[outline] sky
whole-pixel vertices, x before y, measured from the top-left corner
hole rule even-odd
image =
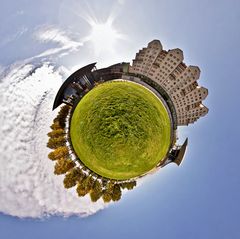
[[[239,171],[240,165],[238,152],[239,126],[239,101],[240,73],[239,60],[240,50],[239,46],[240,38],[240,1],[236,0],[201,1],[191,0],[170,0],[166,1],[156,0],[104,0],[100,1],[94,0],[85,1],[77,0],[62,1],[46,0],[32,1],[28,0],[8,1],[2,0],[0,10],[0,72],[4,72],[0,80],[3,95],[6,89],[9,98],[15,89],[28,94],[23,89],[26,85],[16,79],[9,89],[7,85],[14,79],[5,77],[9,72],[13,75],[20,74],[19,65],[28,64],[49,64],[56,68],[56,72],[46,67],[59,83],[51,84],[52,92],[57,90],[61,80],[60,75],[67,75],[75,69],[96,61],[98,68],[123,61],[129,62],[135,57],[135,53],[153,39],[160,39],[164,49],[181,48],[184,53],[184,62],[188,65],[198,65],[201,70],[199,84],[209,89],[209,94],[204,103],[209,109],[208,115],[192,125],[179,130],[180,142],[189,137],[189,146],[182,166],[169,165],[147,179],[134,190],[123,195],[121,201],[99,211],[104,206],[100,205],[91,212],[95,214],[84,217],[73,215],[79,212],[76,199],[46,202],[50,191],[41,199],[48,207],[44,212],[48,212],[45,217],[29,218],[14,216],[8,205],[15,205],[24,213],[28,204],[27,197],[25,205],[22,200],[15,203],[18,199],[17,192],[22,193],[20,186],[30,177],[16,177],[15,181],[8,181],[5,174],[0,174],[0,211],[0,228],[1,238],[54,238],[167,238],[171,239],[180,238],[221,238],[240,239],[239,221],[240,181]],[[108,34],[100,46],[96,40],[98,35],[91,34],[95,22],[102,24],[109,22],[114,30],[115,40]],[[9,188],[19,187],[19,191],[15,190],[15,198],[5,196],[2,184],[7,182]],[[2,121],[3,113],[12,116],[12,110],[5,101],[0,101]],[[0,172],[4,170],[5,149],[9,149],[2,142],[0,150],[1,162]],[[19,127],[11,134],[7,135],[8,144],[14,141],[15,133],[22,132]],[[0,130],[2,141],[4,138],[5,126],[1,124]],[[61,205],[61,209],[49,207],[49,203]],[[40,102],[41,94],[36,92],[30,97],[36,97]],[[32,78],[27,77],[27,87],[31,86]],[[27,213],[33,212],[37,214],[36,209],[33,205]],[[38,82],[41,92],[48,91]],[[37,74],[47,77],[41,72],[45,68],[40,68]],[[71,210],[67,213],[67,203],[71,203]],[[16,119],[21,112],[14,109]],[[15,154],[22,157],[16,149]],[[22,124],[23,129],[29,125]],[[47,100],[54,98],[50,95]],[[44,210],[38,206],[39,211]]]

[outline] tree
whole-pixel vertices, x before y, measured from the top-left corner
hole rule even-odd
[[[103,192],[102,198],[105,203],[107,203],[111,201],[112,199],[112,197],[110,193],[105,190]]]
[[[62,129],[57,129],[55,130],[54,130],[48,133],[48,137],[52,138],[56,138],[60,136],[64,136],[65,135],[65,131]]]
[[[60,136],[56,138],[49,138],[47,145],[47,147],[51,148],[52,149],[57,149],[57,148],[65,145],[66,141],[65,137],[64,136]]]
[[[55,156],[54,151],[53,151],[49,153],[48,156],[49,159],[55,161],[53,160],[57,160],[57,158]]]
[[[70,169],[75,167],[76,163],[75,165],[75,162],[70,159],[60,158],[55,165],[55,167],[54,174],[58,175],[63,174],[70,170]]]
[[[63,147],[60,147],[56,149],[48,154],[48,158],[52,160],[56,160],[61,158],[65,158],[69,156],[69,152],[67,147],[65,146],[61,146]]]
[[[77,189],[77,192],[79,196],[84,196],[91,191],[92,188],[94,184],[94,181],[91,175],[88,175],[88,176],[84,178],[80,181],[79,181]]]
[[[90,191],[92,188],[94,184],[94,180],[91,175],[88,175],[86,179],[85,180],[85,187],[87,191]]]
[[[105,189],[103,192],[102,198],[105,203],[106,203],[110,202],[112,198],[110,193],[108,193]]]
[[[53,130],[62,129],[64,128],[60,126],[62,125],[60,125],[58,120],[57,120],[55,121],[54,121],[52,125],[49,127]]]
[[[49,127],[53,130],[63,129],[65,128],[65,124],[66,118],[70,109],[71,108],[67,105],[64,105],[60,110],[58,114],[54,120],[53,119],[53,124]]]
[[[113,187],[112,191],[112,195],[110,196],[112,196],[112,200],[115,201],[119,201],[121,199],[121,195],[122,195],[120,186],[117,184],[116,183]]]
[[[63,105],[65,106],[62,106],[57,116],[54,120],[56,122],[58,122],[61,128],[65,128],[65,124],[66,118],[69,112],[70,108],[68,105]]]
[[[69,114],[70,106],[69,105],[66,105],[62,106],[60,110],[59,115],[62,115],[67,116],[68,112]]]
[[[102,192],[100,193],[93,190],[90,192],[90,197],[92,202],[96,202],[101,198],[102,194]]]
[[[103,193],[102,197],[104,202],[106,203],[111,201],[112,200],[112,196],[114,184],[113,180],[109,180],[111,181],[108,181],[105,189],[103,192]]]
[[[98,180],[96,180],[93,186],[91,191],[90,192],[90,197],[92,202],[95,202],[100,199],[103,193],[102,191],[102,187]]]
[[[64,105],[61,107],[59,112],[58,113],[57,118],[63,116],[67,116],[68,113],[70,109],[70,106],[65,104],[66,105]]]
[[[65,176],[63,183],[64,183],[64,187],[66,188],[70,188],[76,185],[79,180],[83,177],[85,176],[81,170],[82,169],[77,168],[74,168],[70,169],[68,173]]]
[[[125,188],[129,190],[132,190],[136,185],[136,181],[128,181],[130,182],[125,182],[120,184],[120,186],[122,189],[126,189]]]
[[[82,182],[78,183],[76,191],[77,191],[79,197],[83,197],[84,196],[89,192],[86,188],[85,186],[84,179]]]
[[[97,180],[96,180],[93,186],[93,190],[100,193],[101,191],[102,193],[102,188],[101,183]]]

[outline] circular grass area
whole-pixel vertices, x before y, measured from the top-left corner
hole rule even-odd
[[[142,175],[155,167],[166,155],[170,146],[171,130],[171,125],[168,113],[162,102],[152,93],[147,89],[141,85],[126,81],[111,81],[97,86],[84,96],[78,104],[73,113],[70,128],[70,135],[73,147],[80,160],[91,170],[104,177],[115,179],[127,179]]]

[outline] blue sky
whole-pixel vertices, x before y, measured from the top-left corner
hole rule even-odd
[[[74,216],[69,218],[51,217],[42,220],[34,219],[20,219],[6,215],[0,213],[0,228],[1,238],[97,238],[197,238],[227,238],[236,239],[240,238],[239,221],[240,209],[239,205],[240,197],[240,184],[238,143],[240,131],[239,122],[239,92],[240,83],[239,79],[240,71],[239,62],[240,50],[239,46],[240,38],[240,1],[236,0],[203,1],[189,0],[148,1],[126,0],[112,1],[108,0],[98,1],[54,1],[36,1],[21,0],[17,1],[1,1],[0,16],[0,67],[4,68],[15,62],[30,58],[55,47],[62,47],[62,41],[41,41],[36,36],[39,31],[48,28],[55,29],[68,37],[70,54],[61,57],[50,58],[55,64],[64,66],[71,70],[78,66],[97,61],[100,66],[123,61],[131,61],[137,51],[153,39],[159,39],[165,49],[178,48],[183,49],[186,65],[199,65],[202,74],[198,83],[209,89],[209,97],[203,102],[209,109],[209,114],[193,125],[180,130],[179,134],[180,138],[189,137],[189,147],[184,161],[181,167],[170,165],[147,179],[141,186],[126,194],[120,202],[86,218],[81,218]],[[113,24],[114,28],[125,37],[116,41],[115,52],[110,54],[103,49],[97,56],[93,51],[91,42],[84,42],[84,37],[88,36],[91,29],[83,17],[86,13],[94,16],[101,22],[105,22],[111,14],[115,16]],[[72,46],[75,42],[83,42],[75,50]]]

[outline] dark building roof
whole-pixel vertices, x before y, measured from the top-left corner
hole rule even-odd
[[[179,166],[181,163],[183,161],[186,150],[188,143],[188,138],[186,138],[186,139],[182,146],[181,147],[178,151],[177,157],[172,161],[177,164]]]
[[[87,65],[81,68],[69,76],[66,80],[62,85],[59,90],[55,98],[52,110],[53,110],[59,106],[63,101],[64,96],[64,92],[69,85],[76,80],[87,74],[91,73],[92,69],[95,67],[96,63],[92,63],[92,64]]]

